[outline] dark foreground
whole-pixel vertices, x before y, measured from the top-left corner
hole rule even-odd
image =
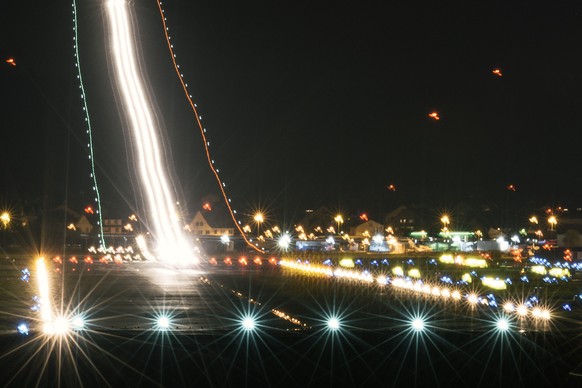
[[[499,332],[491,321],[498,313],[442,305],[376,288],[289,276],[276,269],[245,270],[208,268],[191,271],[165,269],[149,264],[132,264],[119,267],[65,267],[58,273],[53,271],[54,298],[67,314],[83,313],[88,323],[84,329],[71,331],[68,335],[47,337],[41,333],[38,316],[28,308],[35,289],[34,282],[18,281],[20,263],[0,267],[2,274],[0,356],[0,385],[8,387],[267,387],[405,386],[432,387],[495,387],[582,386],[582,325],[577,317],[541,326],[525,322],[513,322],[509,331]],[[418,315],[427,318],[426,331],[411,329],[410,318]],[[247,314],[256,317],[256,326],[253,331],[242,328],[241,323]],[[154,319],[161,314],[171,317],[170,327],[161,330]],[[15,327],[20,321],[29,321],[31,330],[28,335],[17,334]],[[325,320],[336,315],[342,323],[338,330],[330,331]],[[301,323],[277,316],[274,312],[283,312]]]

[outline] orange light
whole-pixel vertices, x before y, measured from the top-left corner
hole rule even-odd
[[[492,70],[492,73],[500,77],[503,75],[500,69],[496,68],[497,69]]]
[[[514,191],[515,193],[516,189],[515,185],[511,184],[506,187],[508,190],[513,191]]]
[[[88,206],[84,209],[85,213],[90,214],[94,214],[94,211],[91,206]]]
[[[367,221],[369,220],[367,214],[365,213],[363,213],[359,216],[361,220]]]
[[[202,207],[203,209],[208,211],[212,211],[212,208],[210,203],[204,203]]]
[[[396,191],[396,189],[395,185],[391,184],[388,186],[388,190],[392,191]]]
[[[10,58],[6,60],[6,64],[7,63],[13,66],[16,66],[15,60],[12,58]]]
[[[441,119],[440,118],[437,112],[432,112],[427,115],[437,121]]]

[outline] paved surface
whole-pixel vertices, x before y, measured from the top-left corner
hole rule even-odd
[[[579,334],[580,322],[575,314],[550,325],[516,324],[509,333],[501,334],[494,329],[495,313],[488,309],[471,310],[460,305],[436,304],[421,298],[411,298],[374,285],[365,286],[334,280],[292,276],[275,267],[248,268],[203,266],[195,269],[172,269],[149,263],[72,265],[50,266],[53,300],[68,314],[82,313],[87,323],[86,328],[64,337],[48,338],[40,334],[39,314],[31,309],[37,290],[33,267],[29,281],[21,280],[22,270],[33,263],[4,261],[0,265],[0,327],[2,383],[7,386],[324,386],[396,386],[409,385],[426,386],[504,386],[575,385],[582,382],[576,374],[582,365],[582,339]],[[410,328],[411,318],[418,315],[427,317],[427,332],[416,332]],[[247,314],[257,318],[256,331],[242,330],[241,322]],[[336,315],[342,324],[339,331],[329,332],[326,319]],[[170,317],[170,328],[158,331],[156,318],[162,315]],[[29,322],[30,335],[18,335],[15,329],[19,322]]]

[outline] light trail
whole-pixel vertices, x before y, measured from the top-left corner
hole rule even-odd
[[[108,0],[106,4],[110,30],[110,41],[113,52],[112,58],[118,84],[136,151],[138,176],[141,180],[141,188],[145,193],[144,197],[148,210],[148,217],[152,222],[154,230],[152,234],[155,240],[155,255],[158,260],[173,264],[189,264],[199,262],[188,239],[175,216],[177,212],[168,177],[168,170],[163,160],[158,128],[150,104],[151,96],[147,95],[141,75],[134,42],[134,33],[130,19],[131,6],[125,0]]]
[[[53,315],[50,296],[49,288],[48,271],[47,271],[45,259],[42,257],[36,260],[36,266],[37,278],[40,302],[40,310],[43,326],[45,330],[52,324],[53,319]]]
[[[87,125],[88,145],[89,157],[91,168],[91,177],[93,181],[93,189],[95,192],[95,201],[97,206],[97,210],[99,231],[99,240],[102,247],[106,247],[104,238],[102,216],[100,194],[98,187],[95,171],[95,167],[93,147],[93,142],[92,129],[88,106],[86,101],[83,80],[81,70],[80,57],[78,47],[78,31],[77,10],[76,1],[74,0],[72,4],[73,10],[74,52],[75,60],[75,64],[77,71],[77,77],[79,81],[79,87],[81,90],[81,98],[83,102],[83,109]]]
[[[193,112],[202,137],[208,163],[218,183],[219,188],[234,224],[248,246],[261,253],[264,252],[248,240],[246,235],[241,226],[241,222],[237,220],[235,215],[236,211],[231,208],[231,201],[226,194],[225,188],[225,184],[221,179],[218,173],[218,169],[214,166],[214,161],[211,157],[209,147],[209,142],[206,136],[206,129],[202,126],[201,117],[196,108],[196,104],[192,101],[192,97],[185,82],[176,60],[176,56],[173,49],[173,45],[170,43],[169,30],[166,23],[166,19],[161,1],[157,1],[159,11],[164,28],[164,32],[168,47],[172,60],[175,71],[179,79],[187,100]]]

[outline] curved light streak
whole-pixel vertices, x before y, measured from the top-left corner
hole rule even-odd
[[[102,217],[100,193],[98,187],[95,169],[92,129],[88,106],[85,96],[85,90],[81,70],[80,57],[78,47],[78,31],[77,10],[76,1],[74,0],[72,4],[73,10],[74,51],[75,59],[75,65],[77,69],[77,77],[79,81],[79,87],[81,90],[81,95],[85,120],[87,124],[87,133],[89,142],[88,145],[89,157],[91,168],[91,177],[93,181],[93,189],[96,195],[95,200],[97,207],[99,234],[99,239],[101,246],[105,247],[105,242],[104,238]]]
[[[187,85],[184,81],[183,76],[176,61],[176,56],[173,49],[168,32],[168,28],[166,24],[166,20],[161,2],[157,1],[160,14],[164,29],[164,32],[170,54],[175,71],[179,79],[187,100],[193,112],[202,137],[208,163],[216,179],[227,208],[236,228],[240,233],[247,245],[256,251],[261,252],[263,251],[249,241],[245,233],[241,227],[235,216],[235,212],[230,205],[230,200],[227,196],[224,188],[225,184],[220,178],[218,174],[218,169],[215,168],[213,160],[211,157],[209,149],[209,142],[206,137],[205,133],[206,131],[201,122],[201,117],[198,112],[189,92],[188,93]]]
[[[162,157],[162,148],[158,137],[159,129],[156,125],[150,103],[139,68],[130,16],[130,6],[125,0],[110,0],[105,3],[109,20],[113,65],[116,71],[118,85],[124,105],[137,156],[136,164],[141,182],[141,187],[145,194],[144,198],[148,208],[148,216],[153,222],[154,236],[157,250],[156,257],[162,261],[174,264],[183,264],[199,262],[192,252],[190,244],[174,216],[176,212],[168,178],[168,172]]]

